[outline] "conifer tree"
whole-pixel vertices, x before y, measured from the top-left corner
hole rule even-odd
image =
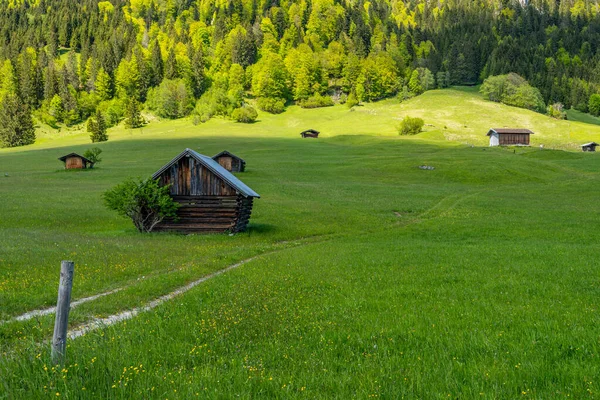
[[[169,79],[171,80],[176,79],[179,77],[176,57],[174,50],[174,48],[171,48],[168,55],[165,65],[165,73],[164,75],[165,79]]]
[[[3,147],[12,147],[21,146],[34,143],[36,138],[34,125],[28,105],[23,102],[15,93],[4,95],[0,107],[0,145]]]
[[[142,127],[144,124],[144,120],[141,114],[141,106],[135,97],[131,97],[126,100],[125,115],[125,127],[130,129]]]
[[[90,137],[93,143],[107,141],[108,139],[106,123],[101,111],[97,110],[94,117],[93,121],[90,117],[87,128],[90,135]]]
[[[160,46],[158,40],[155,40],[152,49],[150,63],[151,74],[150,87],[156,87],[162,82],[164,73],[164,63],[162,58],[162,54]]]

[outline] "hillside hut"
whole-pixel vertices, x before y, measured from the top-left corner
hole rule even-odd
[[[240,232],[246,230],[250,217],[254,199],[260,196],[209,156],[202,155],[191,149],[186,149],[154,174],[152,179],[158,179],[160,185],[170,185],[170,193],[174,200],[180,204],[177,214],[178,219],[164,220],[154,228],[158,231],[173,231],[185,233]]]
[[[528,129],[512,128],[493,128],[488,131],[487,135],[490,139],[489,146],[529,146],[530,142],[530,135],[534,133]]]
[[[59,160],[65,163],[65,169],[85,169],[93,167],[94,163],[85,157],[75,153],[71,153],[66,155],[59,158]]]
[[[320,132],[313,129],[309,129],[302,132],[301,133],[302,138],[318,138],[318,136]]]
[[[588,143],[581,145],[582,151],[587,152],[595,152],[596,150],[596,146],[598,146],[598,144],[594,142],[589,142],[591,143]]]
[[[245,161],[239,157],[227,151],[223,151],[212,157],[216,161],[224,168],[231,172],[244,172],[245,168]]]

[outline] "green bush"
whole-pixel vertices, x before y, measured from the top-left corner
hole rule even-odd
[[[232,112],[231,116],[235,121],[243,123],[251,123],[255,122],[258,116],[257,111],[253,107],[249,106],[244,106],[236,109]]]
[[[115,99],[104,101],[98,105],[97,110],[101,111],[104,117],[106,126],[108,128],[116,126],[124,118],[125,110],[125,106],[122,100],[115,98]]]
[[[567,118],[566,112],[564,111],[564,107],[562,103],[554,103],[556,104],[549,105],[547,108],[547,114],[551,117],[556,119],[563,120]]]
[[[194,121],[206,122],[214,116],[221,116],[228,117],[232,114],[234,107],[227,93],[221,88],[215,85],[205,93],[202,96],[197,102],[193,112],[194,117]]]
[[[514,73],[505,75],[493,76],[488,77],[481,86],[480,91],[488,100],[499,102],[509,105],[532,110],[538,112],[542,112],[546,111],[546,106],[540,92],[537,88],[533,87],[522,77]]]
[[[276,98],[260,97],[257,101],[258,108],[264,111],[274,114],[279,114],[285,111],[285,100],[280,98]]]
[[[420,118],[414,118],[407,116],[401,122],[398,130],[400,135],[415,135],[421,132],[424,124],[424,120]]]
[[[359,103],[356,96],[354,92],[351,92],[348,96],[346,100],[345,105],[350,109],[359,104]]]
[[[176,212],[179,206],[172,198],[169,193],[169,186],[160,186],[157,180],[150,179],[140,180],[129,179],[103,194],[105,204],[109,209],[117,211],[120,215],[131,218],[134,224],[139,231],[143,233],[151,232],[157,224],[166,218],[176,218]]]
[[[594,115],[595,116],[600,116],[600,94],[593,94],[592,96],[591,94],[589,101],[588,106],[590,114]]]
[[[315,108],[326,107],[334,105],[332,98],[329,96],[323,96],[318,93],[312,96],[307,99],[299,101],[299,105],[303,108],[308,108],[306,109]]]
[[[96,147],[95,148],[89,149],[88,149],[84,152],[83,156],[92,162],[92,163],[96,164],[102,161],[102,160],[99,156],[102,152],[101,148]],[[89,167],[93,169],[93,166]]]
[[[148,93],[148,99],[147,103],[150,109],[154,111],[160,117],[171,119],[175,119],[183,117],[189,114],[193,108],[193,96],[186,86],[182,79],[176,80],[164,79],[159,87],[151,89]]]

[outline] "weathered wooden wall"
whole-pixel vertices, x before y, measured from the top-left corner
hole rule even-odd
[[[229,232],[240,232],[246,230],[252,209],[253,201],[251,197],[247,198],[237,193],[236,190],[192,157],[183,157],[160,175],[158,179],[161,185],[170,185],[170,192],[174,200],[180,204],[177,214],[179,220],[165,220],[155,227],[155,231],[175,231],[187,233]]]
[[[247,198],[240,195],[236,196],[173,196],[174,200],[181,205],[177,213],[179,219],[175,221],[171,219],[163,221],[155,227],[155,231],[174,231],[188,233],[214,233],[227,231],[234,232],[241,232],[246,230],[251,214],[253,202],[253,198]]]
[[[524,145],[530,145],[530,134],[499,134],[499,145],[517,145],[519,144]]]
[[[235,157],[233,157],[226,155],[221,155],[223,156],[219,156],[216,160],[220,165],[226,169],[231,172],[243,172],[243,165],[242,161]]]
[[[65,161],[65,169],[82,169],[84,168],[83,161],[80,157],[68,157]]]
[[[207,196],[236,196],[236,191],[224,181],[207,168],[193,158],[184,157],[160,175],[159,179],[161,184],[166,185],[171,184],[170,191],[171,195],[176,196],[202,195]]]

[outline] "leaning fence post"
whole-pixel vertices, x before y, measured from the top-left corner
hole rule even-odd
[[[54,331],[52,342],[52,350],[51,355],[53,363],[58,364],[64,363],[64,359],[66,347],[68,320],[72,287],[73,283],[74,267],[74,262],[70,261],[62,261],[61,266],[60,279],[57,304]]]

